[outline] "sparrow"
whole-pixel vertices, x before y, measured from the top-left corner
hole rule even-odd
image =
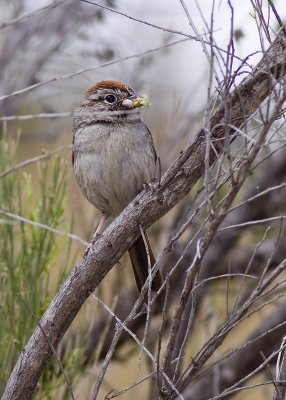
[[[114,218],[142,191],[143,187],[155,178],[157,158],[151,133],[148,128],[142,121],[140,115],[141,108],[148,104],[147,95],[138,96],[128,84],[114,80],[105,80],[97,83],[85,92],[83,101],[73,111],[73,140],[72,159],[76,179],[85,198],[96,208],[101,211],[101,218],[94,236],[94,241],[107,227],[110,217]],[[142,234],[129,249],[129,253],[138,291],[140,292],[149,274],[149,267],[155,265],[155,258],[145,231],[143,240]],[[158,270],[152,281],[151,287],[153,291],[158,291],[162,284],[162,277]]]

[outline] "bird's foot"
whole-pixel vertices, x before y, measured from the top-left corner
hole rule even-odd
[[[153,178],[152,179],[152,180],[148,182],[144,182],[143,184],[143,188],[149,190],[151,190],[153,194],[159,182],[159,180],[155,177]]]
[[[96,232],[90,242],[84,253],[83,257],[84,257],[85,260],[89,254],[93,254],[93,252],[92,248],[95,243],[102,235],[101,233]]]

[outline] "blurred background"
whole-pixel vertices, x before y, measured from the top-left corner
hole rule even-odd
[[[144,112],[144,119],[152,133],[164,171],[200,127],[207,100],[210,79],[208,59],[200,42],[132,20],[124,16],[81,1],[46,2],[20,1],[2,1],[2,9],[0,91],[2,96],[8,95],[0,104],[2,120],[8,119],[9,137],[15,137],[20,134],[19,160],[33,157],[42,151],[71,143],[72,139],[72,122],[69,114],[82,97],[84,91],[98,81],[104,79],[115,79],[126,81],[139,92],[148,93],[152,105]],[[213,35],[217,46],[226,49],[230,39],[233,35],[237,59],[232,60],[234,69],[240,65],[240,59],[247,58],[248,65],[236,79],[236,84],[247,75],[251,68],[261,57],[261,36],[257,27],[251,2],[234,1],[232,6],[235,11],[231,17],[231,8],[226,1],[211,2],[207,0],[199,2],[193,1],[188,4],[193,25],[192,29],[182,6],[172,1],[154,1],[110,1],[99,3],[160,27],[194,36],[208,37],[208,31],[212,20]],[[267,1],[265,7],[272,33],[278,30],[278,26],[273,14],[267,11]],[[37,114],[49,114],[65,113],[65,117],[37,119]],[[74,187],[71,193],[72,205],[77,198],[80,202],[81,193]],[[285,12],[282,1],[276,1],[275,5],[283,20]],[[31,115],[27,121],[13,120],[13,116]],[[217,79],[222,79],[224,71],[216,64]],[[211,83],[213,91],[218,85],[214,79]],[[84,207],[93,211],[91,206],[84,200]],[[22,89],[22,94],[8,96]],[[20,22],[13,23],[18,17]],[[155,49],[160,50],[144,54]],[[70,180],[74,180],[71,172]]]
[[[144,1],[110,0],[94,2],[67,0],[59,1],[1,0],[0,30],[0,65],[1,175],[0,209],[15,216],[1,214],[1,273],[2,307],[0,315],[8,323],[0,328],[0,350],[3,362],[0,372],[0,394],[19,352],[36,325],[34,319],[41,315],[69,270],[81,259],[85,248],[84,241],[89,241],[98,217],[97,211],[83,198],[74,178],[71,161],[72,124],[71,113],[73,108],[82,98],[84,91],[101,79],[117,79],[128,83],[140,93],[148,93],[151,104],[144,112],[143,118],[152,133],[164,172],[182,149],[189,143],[204,122],[209,105],[209,92],[217,93],[224,76],[224,54],[233,39],[235,54],[232,67],[235,71],[247,59],[235,81],[236,86],[248,74],[261,57],[262,50],[270,46],[258,25],[254,2],[246,0],[186,1],[189,13],[189,19],[180,2],[171,0]],[[92,324],[105,314],[94,300],[90,298],[66,336],[60,350],[63,356],[67,354],[65,367],[72,377],[74,389],[78,399],[89,398],[105,347],[103,342],[91,354],[94,344],[89,335],[99,327]],[[108,372],[102,390],[101,399],[115,388],[122,388],[141,378],[148,370],[148,360],[138,360],[139,351],[126,342],[120,349]],[[220,310],[226,303],[218,293],[226,291],[224,285],[212,286],[212,292],[203,301],[193,334],[194,339],[185,350],[190,358],[222,321]],[[114,308],[124,287],[133,290],[134,284],[126,257],[111,272],[95,294]],[[151,228],[151,240],[157,255],[164,249],[176,227],[186,214],[185,205],[196,198],[195,190],[184,202]],[[48,399],[69,398],[56,364],[51,364],[40,381],[35,398]],[[235,330],[223,346],[221,352],[234,346],[249,334],[270,311],[265,310]],[[214,65],[216,76],[211,72],[205,44],[201,40],[210,40],[210,26],[213,42],[222,50]],[[275,37],[279,27],[268,1],[261,1],[261,8],[265,14],[271,37]],[[147,382],[121,395],[123,399],[152,398]],[[270,398],[272,387],[264,387],[257,392],[247,391],[232,395],[232,399]],[[275,0],[275,6],[283,22],[286,16],[285,0]],[[239,239],[244,243],[260,240],[262,233],[257,232]],[[60,232],[54,233],[41,229],[31,222],[44,224]],[[71,233],[81,238],[82,242],[62,233]],[[108,332],[111,323],[109,319],[102,328]],[[20,164],[15,173],[4,172]],[[158,320],[152,328],[157,332],[159,325]],[[85,365],[80,372],[76,365]],[[30,221],[18,220],[20,215]],[[20,163],[28,159],[27,166]],[[237,283],[233,283],[235,292]]]

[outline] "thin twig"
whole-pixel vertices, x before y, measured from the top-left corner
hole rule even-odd
[[[151,27],[154,28],[161,30],[161,31],[176,34],[187,37],[188,38],[193,40],[200,41],[202,40],[200,36],[198,37],[191,35],[188,34],[184,32],[175,30],[160,26],[138,18],[132,16],[128,14],[112,8],[105,5],[94,2],[90,0],[80,0],[83,2],[103,9],[111,12],[125,17],[136,22],[138,22]]]
[[[38,228],[44,229],[48,231],[56,234],[61,235],[70,239],[77,241],[81,244],[86,247],[90,244],[78,236],[73,234],[72,234],[56,229],[44,224],[34,221],[28,219],[19,215],[8,212],[9,211],[0,210],[0,214],[16,220],[22,222],[29,224]]]
[[[105,62],[101,64],[82,69],[72,73],[61,75],[42,82],[37,83],[16,91],[10,93],[2,96],[0,96],[0,101],[7,100],[5,99],[11,98],[18,95],[24,94],[30,91],[56,81],[72,78],[78,75],[88,72],[103,68],[112,65],[137,58],[143,57],[150,54],[170,47],[187,41],[190,39],[181,39],[162,46],[157,47],[152,49],[121,58],[115,59],[111,61]]]
[[[101,384],[112,355],[113,353],[122,331],[125,330],[135,341],[157,367],[157,362],[155,358],[132,331],[127,327],[128,322],[132,320],[135,316],[139,306],[142,304],[143,296],[139,296],[131,311],[125,321],[121,321],[106,304],[97,297],[92,293],[89,294],[104,307],[115,319],[117,323],[116,331],[114,335],[113,340],[100,372],[97,379],[94,389],[92,400],[96,399]],[[180,400],[184,400],[180,393],[162,369],[160,371],[168,383],[178,396]]]
[[[271,8],[273,13],[274,13],[276,19],[279,24],[280,27],[283,27],[284,26],[282,21],[275,7],[275,5],[274,5],[272,0],[268,0],[268,2]]]
[[[116,391],[112,390],[112,392],[105,397],[105,400],[109,400],[119,396],[122,394],[123,394],[130,390],[154,376],[155,372],[156,371],[154,371],[149,374],[138,380],[130,385],[127,386],[123,389]]]
[[[199,35],[199,37],[188,34],[185,32],[180,31],[160,26],[147,21],[136,18],[128,14],[104,5],[94,2],[90,0],[79,0],[81,1],[95,6],[106,10],[111,12],[125,17],[136,22],[138,22],[156,29],[158,29],[164,32],[166,32],[183,36],[188,38],[205,44],[210,45],[209,41],[208,40],[204,40],[202,39],[202,35]],[[227,50],[226,50],[215,45],[214,46],[215,48],[220,51],[227,54]],[[234,59],[235,58],[241,61],[240,57],[234,55]]]
[[[25,14],[6,22],[1,23],[0,25],[0,29],[25,21],[38,16],[57,7],[67,1],[68,0],[57,0],[59,1],[55,1],[48,5],[29,13]]]
[[[75,400],[72,387],[67,376],[65,372],[64,367],[57,353],[55,348],[50,340],[46,334],[40,323],[36,318],[32,310],[29,305],[21,295],[20,293],[19,296],[24,305],[27,309],[31,315],[32,318],[37,325],[41,330],[43,335],[48,343],[51,350],[59,366],[64,378],[69,392],[72,400]]]
[[[62,118],[66,118],[71,116],[71,112],[63,112],[61,113],[45,113],[26,115],[18,115],[6,116],[0,117],[0,121],[15,121],[19,120],[22,121],[26,121],[38,119],[51,119]]]
[[[231,225],[218,229],[218,232],[220,232],[236,228],[241,228],[247,226],[259,225],[261,224],[268,223],[272,221],[278,221],[285,220],[286,218],[286,216],[282,215],[278,216],[272,217],[270,217],[263,219],[253,221],[249,221],[233,225]]]
[[[12,166],[1,173],[0,174],[0,179],[6,176],[11,173],[16,171],[27,166],[40,161],[44,159],[49,158],[56,154],[65,150],[73,148],[72,147],[72,145],[64,145],[66,146],[62,146],[50,151],[46,151],[42,154],[38,156],[23,161],[19,163]]]

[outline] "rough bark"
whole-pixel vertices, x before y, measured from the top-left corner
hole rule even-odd
[[[162,184],[151,190],[146,189],[134,200],[108,228],[103,236],[92,246],[92,250],[86,258],[78,265],[72,271],[49,306],[26,346],[21,353],[8,382],[2,400],[21,399],[30,399],[40,376],[52,353],[51,346],[56,347],[86,299],[102,280],[108,272],[140,234],[140,224],[144,230],[164,215],[182,199],[191,189],[204,172],[205,164],[205,151],[206,145],[205,130],[201,128],[192,144],[181,154],[162,179]],[[285,75],[286,43],[285,33],[281,30],[275,41],[265,53],[262,59],[254,70],[237,88],[228,98],[228,109],[232,108],[229,122],[233,126],[240,128],[246,124],[249,116],[254,113],[273,89],[274,80],[280,79]],[[225,141],[225,123],[224,118],[226,105],[222,103],[211,119],[211,134],[213,149],[208,163],[212,164],[223,150]]]

